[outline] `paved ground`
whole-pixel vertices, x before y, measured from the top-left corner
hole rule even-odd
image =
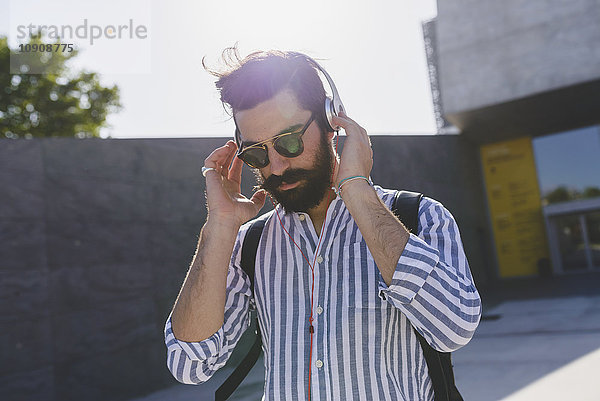
[[[600,387],[597,381],[600,364],[600,296],[508,301],[489,311],[488,316],[496,315],[499,319],[482,321],[471,343],[454,354],[457,383],[466,400],[503,400],[507,401],[536,400],[600,400]]]
[[[488,297],[483,320],[470,344],[453,354],[457,384],[466,401],[579,400],[600,400],[600,387],[598,380],[600,369],[600,289],[597,276],[554,279],[546,282],[534,281],[528,285],[523,280]],[[170,388],[132,401],[187,401],[212,400],[215,388],[228,372],[220,372],[219,376],[212,377],[215,384],[208,383],[200,386],[176,385]],[[261,359],[231,400],[244,401],[257,401],[261,399],[263,374]]]

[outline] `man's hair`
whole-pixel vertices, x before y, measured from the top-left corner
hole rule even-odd
[[[326,94],[321,80],[318,75],[316,63],[311,58],[299,52],[271,50],[254,52],[242,59],[236,46],[225,49],[222,54],[222,59],[227,68],[223,71],[212,70],[207,67],[203,58],[202,62],[203,68],[219,79],[215,83],[220,95],[221,102],[227,111],[231,111],[232,115],[239,111],[250,109],[261,103],[270,99],[284,89],[290,89],[294,94],[301,108],[314,112],[315,119],[324,134],[327,126],[324,105]]]

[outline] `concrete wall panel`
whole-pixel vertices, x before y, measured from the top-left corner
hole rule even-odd
[[[504,1],[486,0],[438,1],[438,46],[441,94],[446,114],[454,114],[516,99],[600,78],[600,46],[600,0],[508,0]]]

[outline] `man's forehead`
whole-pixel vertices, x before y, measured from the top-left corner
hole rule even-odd
[[[255,106],[254,108],[236,112],[235,115],[235,121],[241,134],[241,140],[244,142],[252,142],[264,140],[292,128],[296,128],[298,124],[303,125],[310,116],[310,111],[302,109],[298,104],[293,93],[287,91],[283,91],[272,98]]]

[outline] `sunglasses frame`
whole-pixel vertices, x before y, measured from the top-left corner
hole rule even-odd
[[[243,147],[241,141],[241,134],[234,117],[234,121],[236,126],[235,137],[238,148],[236,156],[249,166],[253,168],[263,168],[269,165],[267,144],[271,143],[276,151],[281,155],[285,157],[291,158],[299,156],[304,152],[304,146],[302,138],[313,121],[315,121],[314,113],[312,113],[308,121],[300,131],[280,133],[268,139],[255,143],[246,147]],[[290,135],[298,135],[303,149],[297,154],[293,156],[289,156],[281,153],[275,145],[275,143],[281,138]],[[243,159],[243,155],[246,151],[254,148],[262,148],[266,153],[266,164],[261,167],[255,166]]]

